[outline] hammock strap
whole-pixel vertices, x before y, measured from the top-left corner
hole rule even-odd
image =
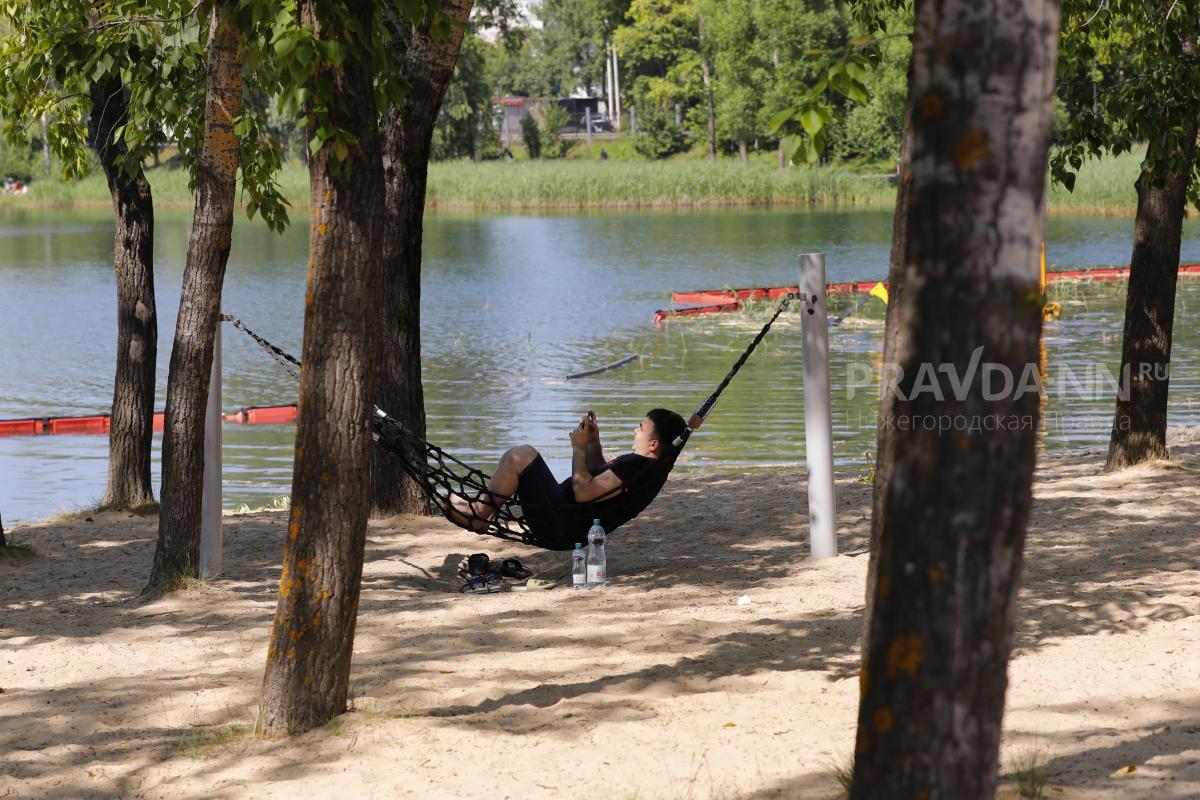
[[[699,407],[687,423],[686,430],[673,442],[678,451],[685,445],[692,432],[702,425],[723,392],[767,334],[779,316],[798,295],[794,293],[788,293],[781,300],[775,311],[734,364],[715,390]]]

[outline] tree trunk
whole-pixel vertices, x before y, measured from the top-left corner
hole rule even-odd
[[[7,546],[7,543],[2,522],[2,518],[0,518],[0,547],[3,547]]]
[[[335,163],[330,140],[310,160],[310,199],[309,270],[292,503],[277,605],[263,684],[261,717],[266,735],[294,734],[322,724],[346,710],[351,661],[371,492],[372,443],[370,421],[377,385],[382,275],[381,239],[385,194],[370,59],[359,47],[339,67],[323,66],[315,80],[328,81],[334,90],[329,101],[331,122],[358,139],[344,162]],[[347,0],[345,8],[370,36],[373,5],[367,0]],[[315,25],[317,38],[339,36],[314,21],[316,0],[303,0],[300,20]]]
[[[40,122],[43,163],[43,167],[44,175],[48,177],[51,173],[52,169],[51,146],[48,140],[48,122],[46,114],[42,114]],[[93,114],[95,110],[93,105]]]
[[[908,70],[908,90],[901,136],[898,169],[897,196],[893,220],[893,231],[888,274],[888,301],[886,312],[881,375],[881,387],[894,372],[902,351],[902,339],[907,329],[907,321],[904,317],[904,291],[905,251],[912,171],[913,69],[911,59]],[[862,663],[866,665],[869,646],[866,623],[870,620],[875,593],[879,538],[885,516],[886,488],[891,479],[895,461],[895,428],[883,423],[893,417],[895,393],[881,389],[879,415],[877,421],[877,444],[873,485],[873,502],[872,525],[868,549],[868,567],[865,600]],[[919,10],[922,0],[917,0],[914,11]]]
[[[212,7],[208,50],[204,145],[197,177],[196,201],[183,278],[183,285],[169,370],[165,425],[162,452],[162,487],[159,529],[153,568],[147,588],[161,587],[180,577],[193,577],[198,574],[204,463],[205,418],[213,356],[215,327],[219,322],[221,294],[231,243],[239,144],[233,130],[233,118],[240,112],[242,99],[242,36],[232,16],[234,4],[229,0]]]
[[[715,161],[716,155],[716,136],[714,98],[710,66],[705,47],[703,27],[704,23],[702,15],[698,20],[698,42],[701,59],[702,82],[705,94],[707,121],[707,156],[710,161]]]
[[[748,165],[748,156],[747,143],[744,141],[738,143],[740,160],[743,166]]]
[[[1120,378],[1121,392],[1117,399],[1106,469],[1110,471],[1158,458],[1168,458],[1166,443],[1167,409],[1174,312],[1183,222],[1195,154],[1197,125],[1194,117],[1176,123],[1182,130],[1177,154],[1178,166],[1162,186],[1156,186],[1148,172],[1143,172],[1137,182],[1138,203],[1127,294]]]
[[[106,76],[90,85],[92,123],[95,131],[95,148],[107,180],[115,215],[114,264],[117,292],[117,346],[109,448],[108,482],[100,502],[103,507],[124,511],[154,503],[151,475],[152,422],[155,393],[157,347],[157,324],[153,269],[153,242],[154,224],[151,188],[139,166],[132,178],[125,169],[126,147],[123,140],[114,141],[113,130],[129,121],[123,83],[116,76]]]
[[[994,796],[1012,627],[1031,492],[1039,400],[1036,386],[1041,318],[1037,295],[1058,24],[1058,3],[1053,0],[924,0],[916,11],[910,95],[917,101],[912,123],[912,177],[904,223],[905,283],[899,361],[904,370],[893,404],[895,464],[886,489],[866,665],[863,669],[852,798],[986,798]],[[1007,369],[1013,384],[1000,381]]]
[[[390,108],[383,132],[383,165],[386,197],[383,226],[383,290],[381,308],[381,365],[377,403],[410,430],[423,437],[426,431],[421,366],[420,297],[423,218],[432,135],[444,96],[455,67],[473,0],[445,0],[440,10],[456,23],[447,42],[435,43],[424,29],[416,30],[405,16],[388,22],[397,41],[407,43],[405,73],[411,87],[402,108]],[[428,513],[427,501],[421,487],[404,473],[395,457],[377,447],[374,477],[374,513],[383,516],[399,513]]]

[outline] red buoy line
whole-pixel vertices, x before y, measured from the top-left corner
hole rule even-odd
[[[671,302],[691,306],[686,308],[658,310],[654,312],[653,321],[657,328],[663,321],[670,318],[703,314],[738,311],[744,302],[770,301],[798,291],[797,286],[783,287],[764,287],[673,292]],[[1048,282],[1059,281],[1118,280],[1128,278],[1129,267],[1102,267],[1063,270],[1048,272],[1046,278]],[[826,284],[827,293],[853,293],[868,292],[876,285],[877,281],[856,281]],[[1181,264],[1178,273],[1200,275],[1200,264]]]
[[[0,420],[0,436],[19,436],[61,434],[92,435],[110,433],[111,419],[108,414],[76,417],[54,417],[7,420]],[[266,425],[295,423],[297,416],[297,405],[247,407],[223,415],[223,420],[228,423],[252,425]],[[153,416],[153,430],[160,431],[164,425],[164,413],[160,412]]]

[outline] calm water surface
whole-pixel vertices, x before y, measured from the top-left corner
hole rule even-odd
[[[688,415],[715,386],[764,320],[766,309],[652,326],[653,310],[669,306],[671,290],[793,283],[799,252],[824,251],[831,281],[885,277],[891,224],[890,211],[723,210],[697,212],[521,216],[431,216],[426,220],[423,313],[424,376],[431,438],[470,462],[489,464],[505,447],[528,441],[542,448],[557,473],[566,476],[570,452],[567,433],[586,407],[598,411],[605,448],[614,453],[628,448],[633,428],[647,409],[662,404]],[[0,208],[0,418],[106,413],[111,402],[115,339],[111,215],[106,211],[29,210]],[[798,316],[788,313],[729,389],[679,465],[684,470],[748,469],[803,464],[803,407]],[[1046,332],[1049,397],[1043,443],[1047,449],[1084,448],[1106,443],[1111,417],[1111,391],[1097,378],[1118,364],[1125,284],[1054,288],[1066,311]],[[307,233],[303,217],[282,237],[244,220],[237,223],[223,307],[290,352],[300,353]],[[107,439],[96,436],[0,437],[0,512],[8,523],[95,503],[106,481]],[[884,309],[874,300],[846,326],[832,331],[836,456],[843,462],[861,462],[873,446],[877,389],[849,389],[856,367],[878,364]],[[224,426],[225,506],[262,505],[289,491],[293,432],[290,427]],[[250,341],[227,326],[224,349],[225,408],[296,402],[296,383]],[[1052,266],[1127,263],[1132,233],[1131,219],[1056,219],[1048,223]],[[190,212],[158,211],[155,249],[160,328],[158,408],[162,408]],[[1200,302],[1200,280],[1184,278],[1179,296],[1171,393],[1172,424],[1200,423],[1200,336],[1194,321]],[[635,353],[640,358],[624,368],[573,382],[563,376]],[[1200,228],[1188,221],[1182,258],[1200,262]],[[1082,389],[1065,381],[1066,368],[1087,385]]]

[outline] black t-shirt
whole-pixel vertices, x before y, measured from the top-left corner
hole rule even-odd
[[[585,533],[594,519],[599,518],[606,532],[610,532],[638,515],[650,504],[660,491],[668,478],[670,467],[663,461],[628,452],[591,472],[594,477],[610,470],[624,483],[621,489],[609,496],[573,510],[569,522],[569,530],[574,535]],[[570,477],[561,483],[565,495],[574,502],[572,481]]]

